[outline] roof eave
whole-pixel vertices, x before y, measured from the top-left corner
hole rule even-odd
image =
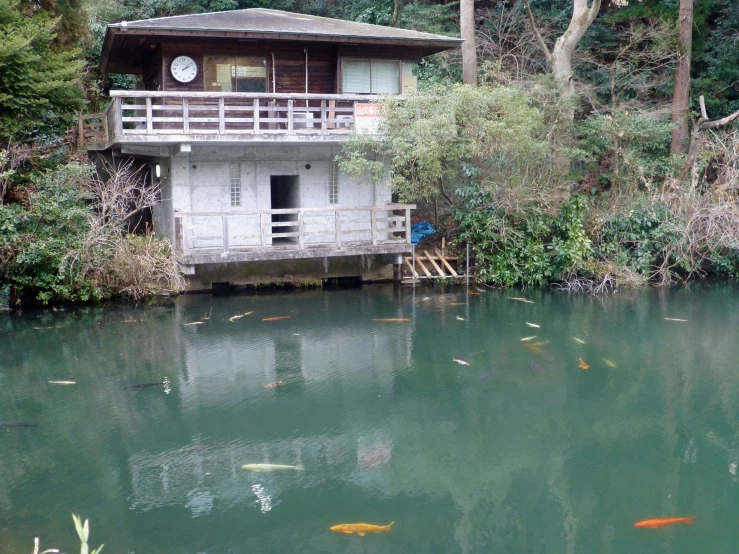
[[[245,29],[241,30],[194,27],[175,27],[150,25],[144,26],[140,25],[134,26],[126,25],[124,33],[136,33],[143,30],[150,31],[165,32],[169,34],[173,32],[196,32],[206,34],[215,34],[219,36],[226,34],[248,35],[253,34],[281,36],[286,35],[299,37],[303,40],[316,40],[324,36],[324,40],[330,39],[343,38],[354,40],[359,39],[377,41],[402,41],[436,43],[448,43],[454,46],[465,41],[460,38],[431,35],[427,37],[404,37],[400,36],[390,37],[381,37],[370,35],[360,35],[337,33],[310,33],[291,31],[277,31],[253,29]],[[108,30],[112,29],[123,30],[122,24],[108,24]]]

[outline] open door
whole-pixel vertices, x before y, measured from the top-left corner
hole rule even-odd
[[[300,207],[299,183],[299,176],[295,175],[274,175],[270,177],[271,191],[271,209],[294,209]],[[297,222],[298,218],[297,214],[272,214],[272,223],[296,222],[295,226],[287,225],[274,226],[272,229],[273,234],[298,232]],[[298,244],[298,237],[273,237],[272,244],[277,245]]]

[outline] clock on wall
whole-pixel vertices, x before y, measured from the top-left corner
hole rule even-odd
[[[189,56],[179,56],[172,61],[171,66],[171,72],[173,77],[179,82],[184,83],[188,83],[194,80],[197,74],[197,66],[195,61]]]

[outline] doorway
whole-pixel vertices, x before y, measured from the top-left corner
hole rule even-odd
[[[295,209],[300,207],[299,182],[299,176],[295,175],[273,175],[270,177],[271,199],[271,209]],[[298,214],[272,214],[271,219],[272,223],[297,222],[298,218]],[[272,237],[272,244],[277,245],[298,244],[298,237]],[[298,232],[298,226],[279,225],[272,228],[273,234]]]

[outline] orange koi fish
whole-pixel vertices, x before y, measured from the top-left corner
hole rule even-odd
[[[662,518],[645,520],[637,522],[634,526],[637,528],[649,528],[653,529],[666,527],[677,523],[694,524],[694,516],[686,516],[688,517],[668,518]]]
[[[363,523],[349,524],[341,524],[330,527],[330,530],[347,534],[351,534],[356,532],[359,536],[365,536],[366,533],[378,533],[384,531],[388,533],[395,522],[391,522],[390,524],[383,526]]]
[[[579,365],[578,367],[584,370],[587,370],[591,367],[581,358],[579,358]]]
[[[266,388],[273,389],[279,386],[287,385],[286,384],[284,381],[280,380],[268,384],[264,387]]]
[[[262,318],[262,321],[267,322],[276,321],[280,320],[287,319],[291,318],[291,316],[275,316],[277,317]]]
[[[480,296],[481,294],[481,293],[474,291],[468,291],[468,294],[471,295],[475,295]]]
[[[408,322],[411,320],[408,318],[373,318],[372,321],[379,322]]]

